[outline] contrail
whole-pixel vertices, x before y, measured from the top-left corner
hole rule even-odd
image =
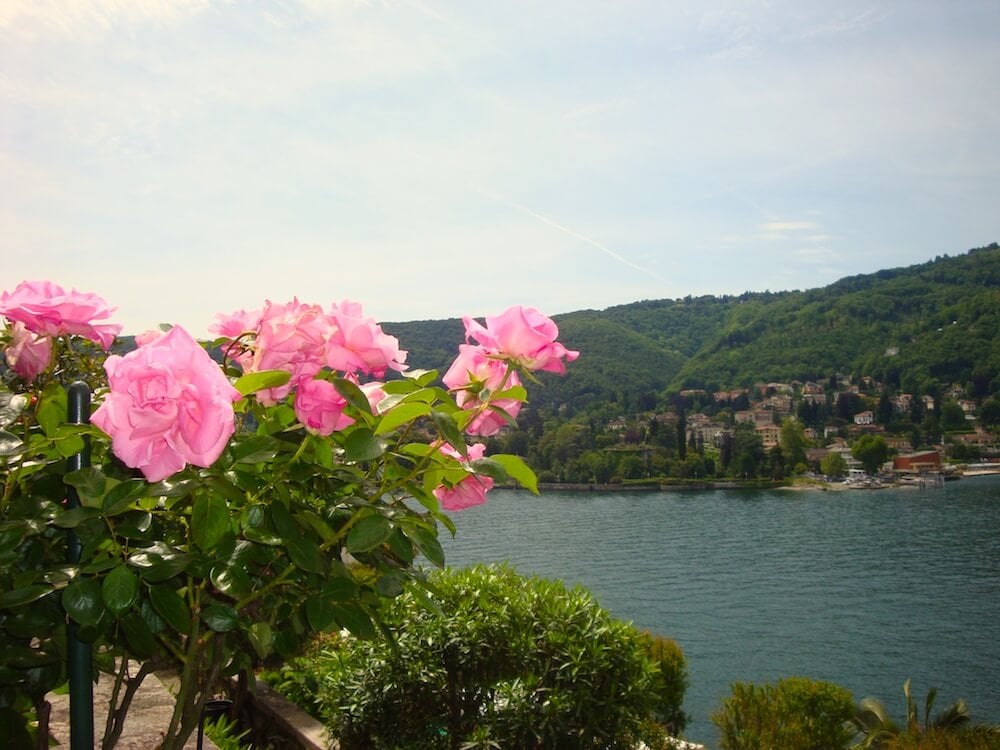
[[[524,206],[507,199],[482,187],[475,187],[476,192],[504,205],[524,213],[585,243],[592,245],[617,261],[633,269],[658,279],[662,278],[658,274],[635,264],[606,246]]]

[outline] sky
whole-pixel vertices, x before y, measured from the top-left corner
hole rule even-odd
[[[820,287],[848,275],[918,263],[1000,241],[1000,4],[994,0],[863,2],[852,0],[551,0],[488,2],[473,0],[0,0],[0,289],[12,290],[23,279],[46,279],[107,298],[128,333],[171,322],[203,336],[217,313],[292,299],[325,305],[350,298],[382,321],[487,315],[519,303],[552,314],[650,299]]]

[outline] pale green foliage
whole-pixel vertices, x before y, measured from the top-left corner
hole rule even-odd
[[[930,688],[924,702],[922,714],[912,696],[909,679],[903,685],[906,709],[906,721],[902,725],[893,720],[883,703],[878,699],[867,697],[859,701],[853,721],[862,737],[856,748],[883,750],[900,747],[936,748],[929,738],[934,736],[938,740],[948,736],[964,735],[971,730],[971,735],[996,736],[992,739],[1000,740],[994,727],[970,727],[971,715],[965,700],[960,699],[932,716],[933,707],[937,696],[936,688]],[[928,739],[920,741],[926,735]]]
[[[344,748],[448,748],[497,746],[507,748],[634,748],[636,739],[649,734],[654,710],[680,715],[679,674],[667,675],[670,668],[683,673],[683,657],[674,650],[655,663],[647,656],[649,638],[605,612],[588,592],[543,579],[522,577],[506,566],[479,566],[465,570],[442,571],[431,576],[430,594],[412,584],[381,615],[394,634],[394,641],[346,639],[332,644],[317,655],[297,661],[283,671],[281,686],[290,683],[301,698],[315,675],[318,712]],[[656,691],[670,681],[674,692],[662,695]]]
[[[836,452],[828,452],[821,460],[820,465],[820,469],[823,474],[830,477],[843,477],[847,472],[847,463],[841,454]]]
[[[803,677],[789,677],[775,683],[758,686],[751,683],[733,683],[732,694],[712,716],[712,721],[720,729],[721,750],[817,750],[840,750],[847,747],[855,733],[850,723],[854,710],[851,693],[840,686]]]

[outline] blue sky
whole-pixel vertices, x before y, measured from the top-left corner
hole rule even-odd
[[[0,5],[0,231],[4,290],[27,278],[46,278],[107,297],[130,332],[172,321],[203,335],[215,313],[298,297],[317,304],[353,298],[381,321],[493,314],[516,302],[554,313],[664,297],[817,287],[847,275],[915,263],[1000,240],[1000,4],[993,0],[869,2],[565,0],[485,2],[450,0],[216,2],[212,0],[4,0]]]

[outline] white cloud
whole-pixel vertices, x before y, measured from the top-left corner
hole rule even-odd
[[[817,229],[818,225],[816,223],[808,221],[769,221],[760,225],[759,229],[765,232],[781,234],[786,233]]]

